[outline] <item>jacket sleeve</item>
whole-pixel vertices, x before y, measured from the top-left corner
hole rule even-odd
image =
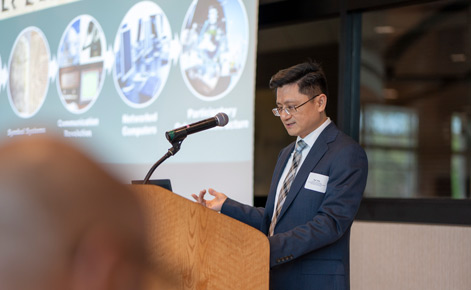
[[[263,218],[264,208],[258,208],[243,204],[229,198],[227,198],[223,205],[221,209],[221,213],[236,219],[257,229],[260,230],[261,223]]]

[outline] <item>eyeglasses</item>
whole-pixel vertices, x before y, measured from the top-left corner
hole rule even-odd
[[[280,116],[282,111],[289,115],[292,115],[296,113],[298,108],[299,108],[315,98],[321,94],[317,94],[309,99],[305,102],[299,105],[295,106],[289,106],[285,108],[279,107],[272,109],[273,114],[278,117]]]

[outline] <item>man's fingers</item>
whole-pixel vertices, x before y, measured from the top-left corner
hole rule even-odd
[[[199,202],[202,203],[200,202],[204,201],[204,195],[206,194],[206,190],[201,190],[199,196]]]
[[[204,199],[204,195],[206,194],[206,190],[201,190],[199,194],[198,195],[194,194],[191,194],[191,195],[195,201],[203,205],[206,205],[206,201]]]
[[[216,196],[218,192],[211,188],[209,188],[208,191],[209,194],[213,196]]]

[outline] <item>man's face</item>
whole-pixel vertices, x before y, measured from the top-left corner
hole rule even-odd
[[[286,129],[289,135],[303,138],[316,129],[327,119],[324,112],[327,100],[325,94],[320,94],[320,95],[298,108],[297,111],[292,114],[287,114],[283,109],[280,114],[280,118]],[[295,83],[293,84],[287,84],[281,87],[277,88],[277,96],[276,101],[277,107],[285,108],[291,106],[298,106],[313,97],[300,93],[298,85]]]

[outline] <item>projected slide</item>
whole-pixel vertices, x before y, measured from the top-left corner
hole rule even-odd
[[[165,139],[165,132],[189,124],[213,117],[220,112],[228,114],[229,122],[225,127],[217,127],[190,135],[184,141],[178,154],[169,159],[154,172],[153,178],[171,178],[174,191],[190,194],[210,186],[229,193],[241,194],[240,201],[252,203],[255,66],[258,1],[240,0],[160,0],[146,1],[124,0],[33,0],[28,2],[7,0],[2,2],[0,13],[0,26],[2,38],[0,45],[0,140],[38,134],[53,134],[66,139],[72,139],[128,183],[132,180],[143,179],[153,163],[162,157],[172,145]]]

